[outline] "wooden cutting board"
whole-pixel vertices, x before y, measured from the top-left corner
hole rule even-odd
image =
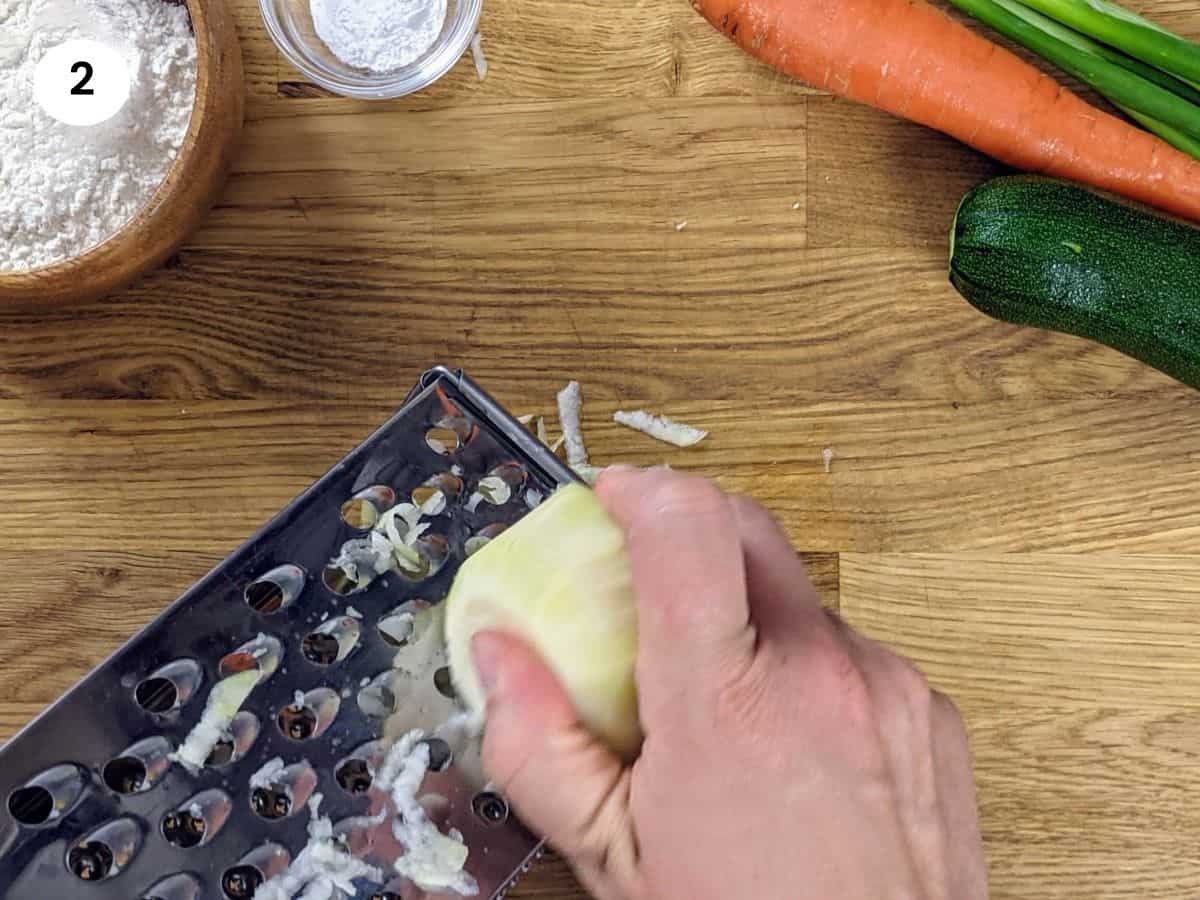
[[[552,413],[554,391],[571,376],[584,382],[586,431],[595,462],[669,463],[755,496],[779,515],[846,619],[914,658],[962,707],[973,741],[994,897],[998,900],[1193,900],[1200,892],[1196,697],[1200,696],[1200,403],[1196,394],[1118,354],[1077,340],[998,325],[973,312],[945,283],[946,231],[959,196],[997,167],[944,138],[788,82],[739,55],[679,0],[490,0],[481,29],[492,73],[480,84],[468,60],[427,94],[375,105],[325,97],[280,62],[251,0],[235,0],[248,80],[247,131],[232,177],[207,224],[163,270],[106,303],[0,317],[0,737],[13,732],[383,420],[420,370],[437,361],[463,365],[516,412]],[[713,431],[700,447],[679,452],[611,424],[616,407],[660,410]],[[514,896],[560,900],[584,897],[560,864],[541,864]],[[1140,6],[1175,30],[1200,39],[1200,0],[1156,0]]]

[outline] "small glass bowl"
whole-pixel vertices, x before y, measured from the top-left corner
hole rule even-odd
[[[262,16],[272,39],[288,60],[315,84],[340,95],[362,99],[385,99],[399,97],[426,88],[447,73],[468,50],[478,26],[484,0],[448,0],[446,20],[439,37],[425,54],[409,65],[384,73],[376,73],[346,65],[332,53],[315,31],[308,0],[259,0]]]

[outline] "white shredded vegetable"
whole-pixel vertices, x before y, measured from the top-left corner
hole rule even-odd
[[[252,788],[271,788],[285,768],[284,760],[280,757],[274,757],[252,774],[248,785]]]
[[[508,502],[511,497],[512,490],[509,484],[499,476],[485,476],[478,484],[477,491],[490,503],[494,505],[502,505]]]
[[[447,504],[445,495],[441,490],[437,490],[427,499],[420,505],[420,514],[427,516],[436,516],[441,514],[445,509]]]
[[[826,474],[831,473],[832,464],[835,454],[832,448],[825,448],[822,452],[822,458],[824,470]]]
[[[309,801],[308,843],[285,870],[258,887],[254,894],[255,900],[292,900],[298,896],[303,900],[313,900],[341,895],[356,896],[358,891],[354,883],[358,878],[378,883],[384,880],[383,871],[353,856],[334,838],[332,821],[318,813],[322,795],[316,792]]]
[[[473,38],[470,46],[477,75],[479,81],[484,81],[488,73],[488,63],[482,47],[482,41],[480,32],[476,32]]]
[[[573,471],[583,479],[585,483],[590,486],[594,486],[599,475],[604,468],[584,463],[571,467]]]
[[[392,569],[392,549],[386,538],[377,532],[373,532],[366,537],[347,541],[342,547],[338,556],[331,562],[331,566],[339,569],[361,589],[367,586],[378,576]]]
[[[688,447],[694,445],[707,437],[708,432],[675,421],[663,416],[656,416],[641,410],[629,412],[619,410],[613,414],[614,422],[646,434],[658,440],[681,447]]]
[[[470,852],[461,839],[441,834],[418,801],[417,796],[430,764],[429,745],[420,743],[425,734],[418,729],[408,732],[390,748],[379,768],[374,784],[389,794],[396,814],[392,824],[393,835],[407,850],[394,864],[395,871],[426,891],[452,891],[464,896],[475,896],[479,890],[477,881],[463,869]]]
[[[566,447],[568,465],[572,468],[588,464],[588,455],[584,443],[581,426],[582,394],[581,387],[577,381],[570,381],[566,387],[557,394],[557,400],[560,422]]]
[[[409,503],[401,503],[384,512],[376,526],[373,536],[384,537],[389,549],[389,559],[394,556],[396,565],[408,572],[419,571],[423,565],[420,555],[415,548],[416,541],[428,527],[428,523],[421,523],[422,508]]]
[[[170,755],[170,759],[181,764],[194,775],[199,772],[217,744],[223,737],[250,693],[262,678],[262,674],[257,668],[232,675],[217,683],[210,693],[204,710],[199,721],[176,751]]]

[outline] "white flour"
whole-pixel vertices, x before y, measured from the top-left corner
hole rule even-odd
[[[415,62],[434,45],[443,28],[447,14],[447,0],[309,0],[316,33],[335,55],[348,65],[380,73],[388,72]]]
[[[185,136],[195,96],[196,46],[185,7],[160,0],[0,0],[0,272],[33,269],[81,254],[115,233],[141,209],[162,181]],[[131,83],[129,100],[117,115],[95,127],[72,127],[50,117],[33,99],[33,71],[44,53],[58,44],[77,38],[94,40],[111,46],[127,59]]]

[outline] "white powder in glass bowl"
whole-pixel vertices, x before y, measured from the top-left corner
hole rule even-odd
[[[433,47],[442,31],[447,17],[447,0],[310,0],[310,8],[316,33],[335,56],[347,65],[379,73],[387,73],[414,63]]]

